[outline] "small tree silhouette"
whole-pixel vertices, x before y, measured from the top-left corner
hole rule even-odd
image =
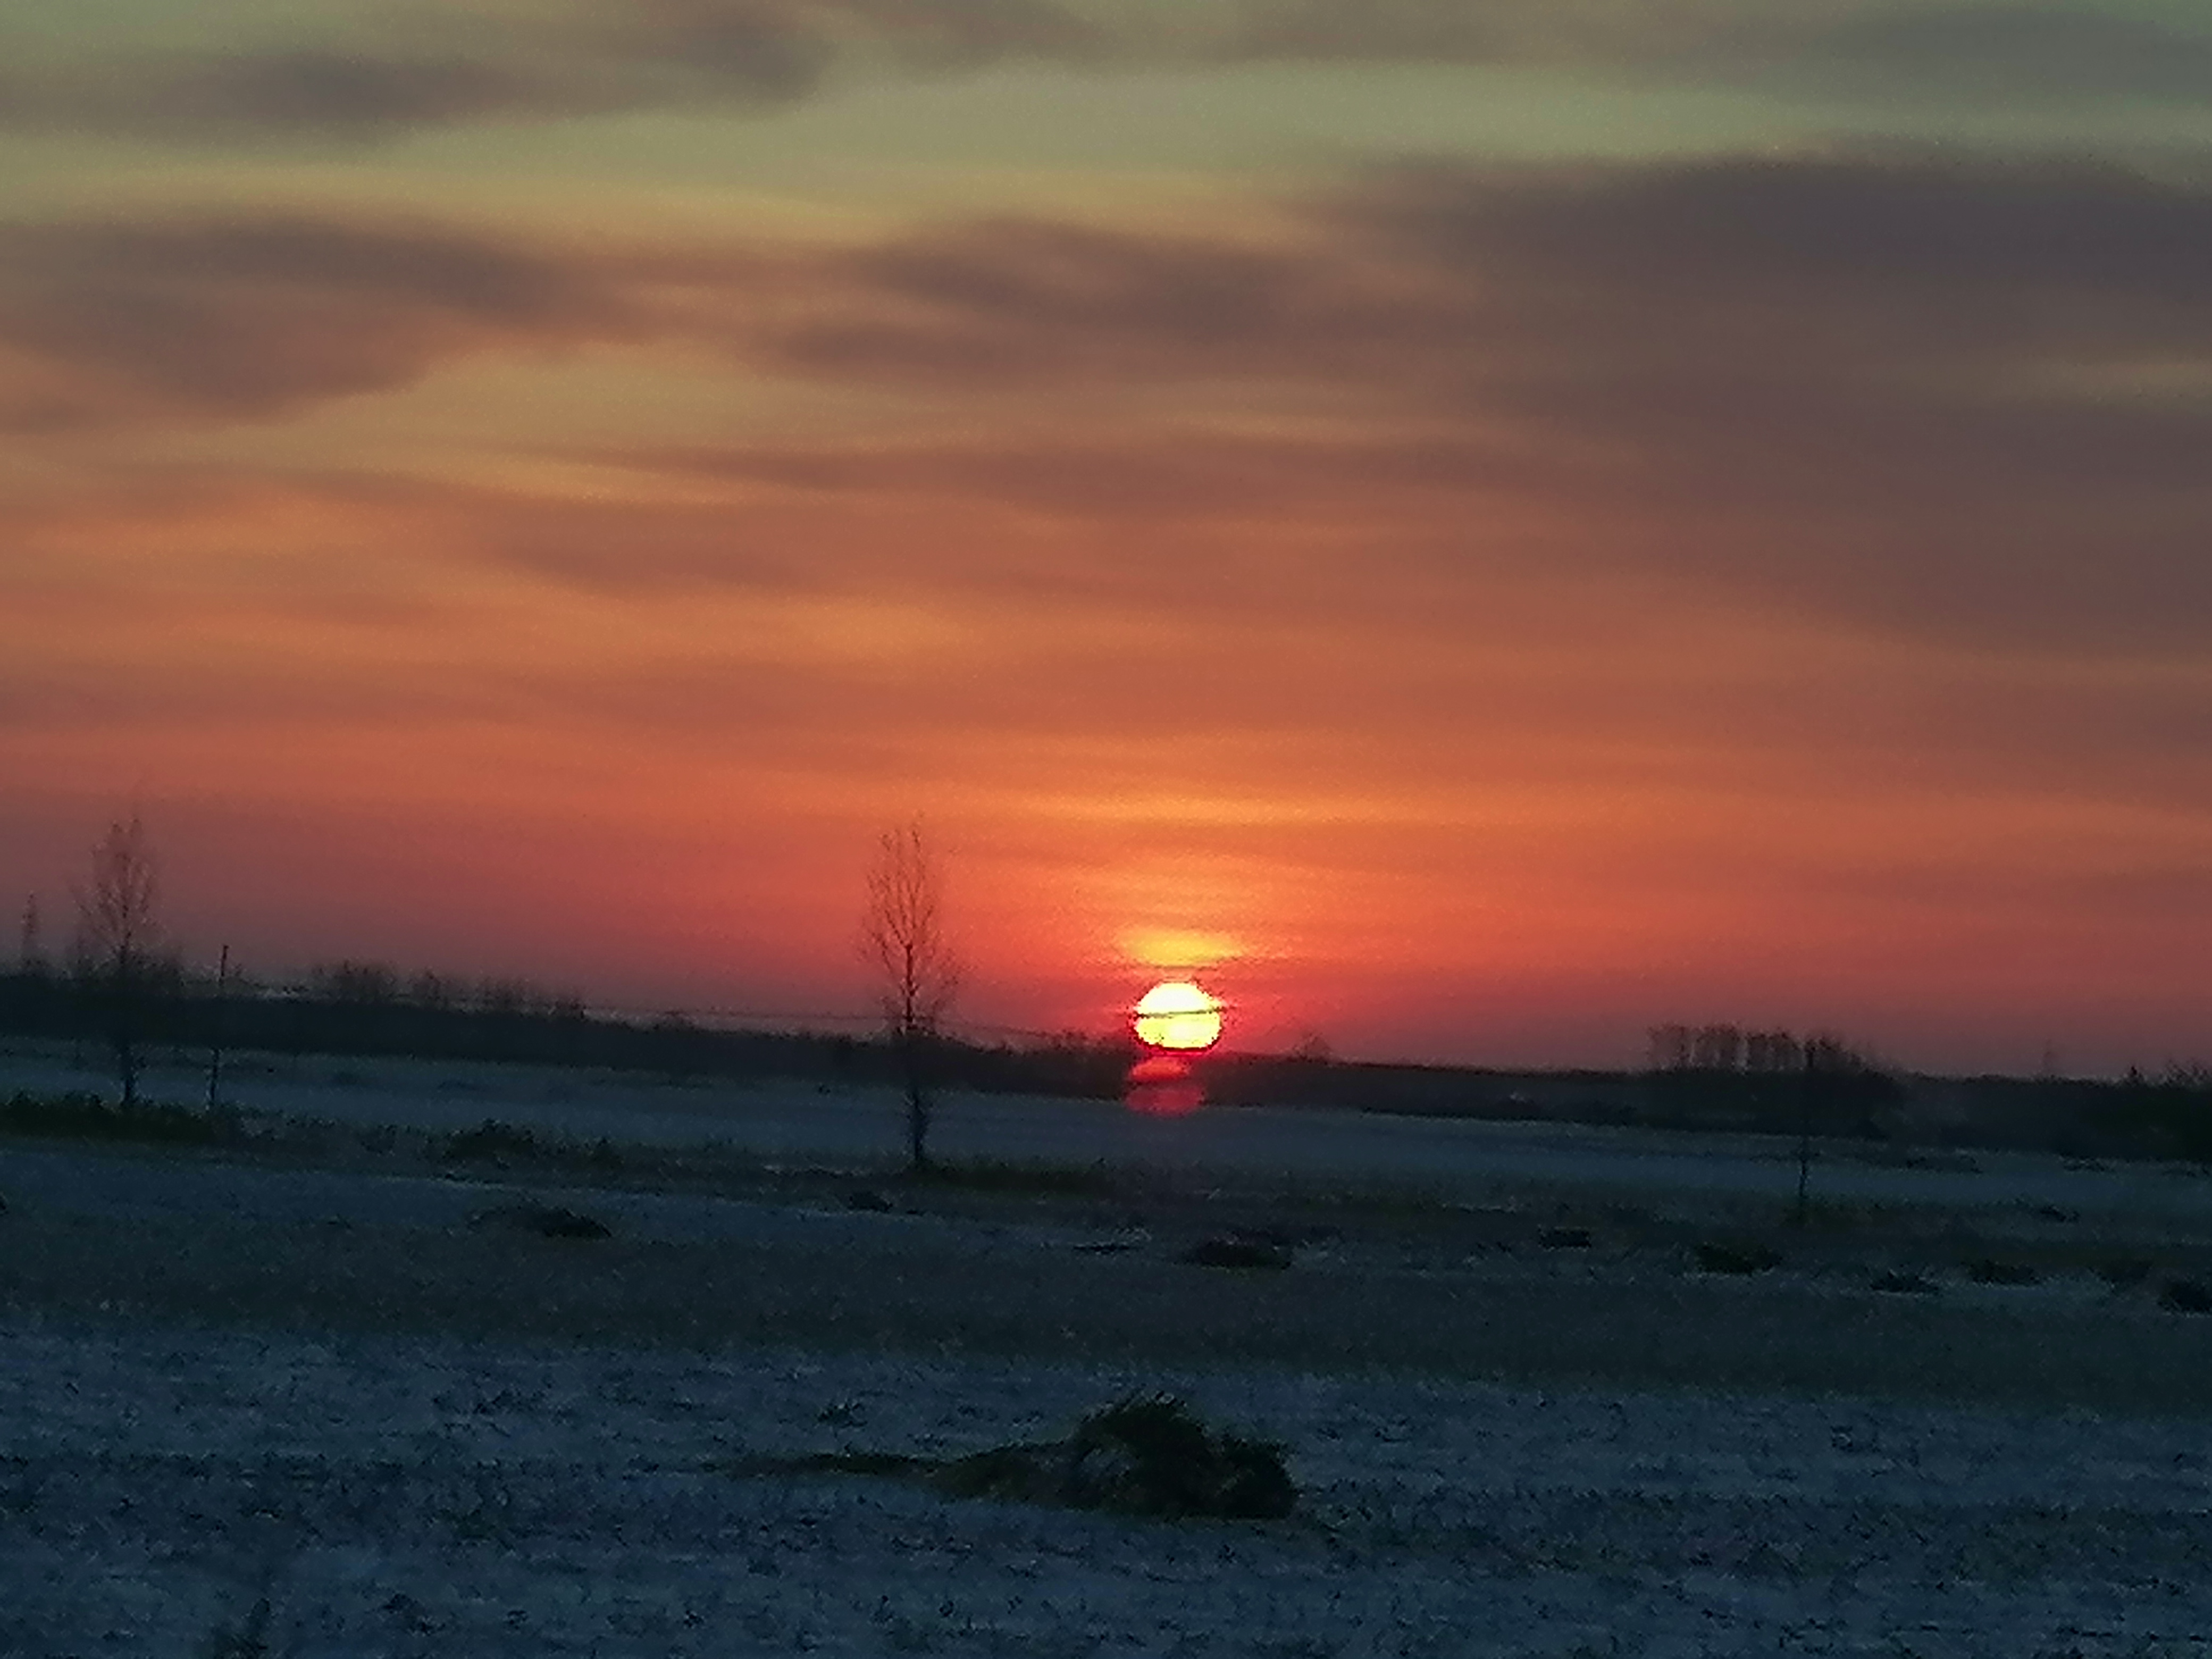
[[[43,977],[48,969],[44,939],[43,916],[36,893],[27,896],[21,917],[18,971],[24,976],[33,978]]]
[[[143,1010],[155,969],[160,933],[158,866],[143,821],[136,812],[126,821],[115,821],[91,850],[88,884],[75,890],[79,921],[76,951],[80,974],[100,1002],[115,1059],[125,1109],[136,1107],[140,1070],[139,1036]]]
[[[927,1139],[933,1112],[928,1073],[932,1048],[960,986],[962,969],[944,928],[940,873],[919,818],[883,832],[868,877],[859,948],[872,975],[884,1024],[897,1052],[906,1099],[909,1168],[918,1171],[927,1166]]]

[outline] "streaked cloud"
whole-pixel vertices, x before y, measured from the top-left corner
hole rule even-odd
[[[775,109],[864,76],[957,74],[1020,61],[1079,70],[1268,64],[1538,65],[1607,74],[1821,84],[1838,93],[1884,97],[1903,91],[2063,99],[2087,96],[2199,105],[2212,98],[2212,33],[2087,5],[1899,5],[1871,0],[1810,0],[1783,9],[1759,0],[1522,1],[1478,7],[1451,0],[1194,0],[1175,7],[1119,0],[973,0],[927,6],[891,0],[644,0],[635,4],[475,5],[411,13],[360,8],[348,29],[213,52],[94,42],[0,74],[0,125],[221,143],[276,140],[372,142],[439,127],[677,108]]]
[[[2087,7],[1992,4],[1888,7],[1848,17],[1808,37],[1800,62],[1807,76],[1846,90],[1948,89],[1996,100],[2060,99],[2120,99],[2191,106],[2212,106],[2212,29],[2185,30],[2166,21]]]
[[[441,363],[491,348],[544,349],[624,332],[627,301],[585,264],[563,262],[492,237],[420,226],[368,225],[290,215],[79,222],[12,226],[0,248],[0,337],[14,361],[0,364],[0,424],[30,432],[149,419],[267,417],[325,399],[403,386]]]
[[[410,58],[327,49],[296,49],[234,55],[174,54],[78,64],[34,72],[0,73],[0,124],[21,128],[100,132],[156,139],[246,140],[269,134],[368,140],[425,128],[504,118],[580,114],[621,103],[612,88],[580,76],[548,76],[485,58]]]
[[[350,41],[244,46],[224,52],[88,47],[46,64],[0,73],[0,125],[223,143],[267,137],[368,142],[427,129],[501,119],[551,118],[684,106],[769,108],[813,94],[842,68],[925,73],[978,68],[1017,57],[1085,64],[1114,51],[1113,33],[1053,0],[965,0],[956,5],[917,6],[890,0],[642,0],[634,4],[550,4],[533,10],[463,6],[414,13],[358,9]]]
[[[1982,165],[1905,157],[1819,156],[1524,176],[1439,167],[1386,175],[1314,208],[1282,241],[1202,240],[1023,224],[968,225],[842,261],[819,307],[765,348],[787,370],[884,380],[1019,388],[1034,396],[1129,383],[1313,388],[1364,429],[1343,441],[1341,477],[1375,462],[1379,421],[1431,423],[1370,476],[1367,500],[1452,479],[1472,493],[1561,492],[1625,510],[1613,546],[1625,559],[1866,602],[1893,624],[2164,633],[2212,601],[2197,540],[2209,503],[2200,456],[2212,451],[2212,197],[2198,185],[2057,162]],[[1217,481],[1255,465],[1257,450],[1180,444],[1163,470],[1171,482],[1212,463]],[[1334,470],[1306,441],[1275,440],[1285,491],[1307,498]],[[1077,468],[1027,471],[1016,492],[1074,486]]]
[[[121,789],[225,805],[234,848],[296,824],[308,855],[264,937],[314,934],[316,890],[473,958],[575,925],[581,961],[782,981],[793,939],[811,984],[839,984],[852,866],[880,817],[923,806],[964,842],[986,960],[1009,965],[1002,1012],[1050,1018],[1033,988],[1097,980],[1085,951],[1151,927],[1237,939],[1290,999],[1322,987],[1426,1052],[1498,1053],[1469,1023],[1519,997],[1531,1028],[1634,1033],[1647,1001],[1746,1018],[2002,1025],[2024,985],[2179,1006],[2206,894],[2212,421],[2212,191],[2186,124],[2201,100],[2203,28],[2180,8],[1578,0],[1571,3],[798,0],[269,8],[219,28],[187,15],[93,39],[58,9],[0,59],[0,127],[28,168],[0,233],[0,613],[18,624],[0,675],[1,842],[31,819],[70,858],[75,823]],[[262,891],[261,854],[201,856],[212,915]],[[1082,76],[1083,144],[1019,143]],[[1545,111],[1542,127],[1452,123],[1462,94]],[[1128,122],[1237,131],[1117,149],[1121,88]],[[681,924],[636,944],[641,881]]]
[[[331,399],[395,390],[472,358],[607,347],[702,354],[731,373],[950,400],[973,435],[958,442],[765,443],[609,454],[611,465],[818,495],[938,493],[1086,520],[1321,516],[1424,527],[1473,501],[1535,503],[1589,526],[1584,559],[1853,606],[1885,626],[2163,638],[2212,603],[2212,575],[2200,555],[2212,441],[2212,191],[2107,167],[1848,154],[1562,171],[1401,167],[1254,213],[1219,231],[1010,220],[957,222],[851,246],[584,244],[461,228],[288,216],[28,225],[0,252],[0,409],[20,432],[136,422],[260,420]],[[745,562],[709,531],[611,553],[577,520],[534,532],[532,558],[585,579],[647,582]],[[1120,411],[1105,424],[1079,411],[1106,391]],[[1055,412],[1048,443],[1026,434],[1041,407]]]

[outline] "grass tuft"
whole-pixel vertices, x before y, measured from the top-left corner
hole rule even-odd
[[[1778,1252],[1763,1243],[1741,1246],[1704,1242],[1694,1246],[1693,1254],[1698,1267],[1705,1273],[1745,1276],[1766,1272],[1779,1266],[1783,1259]]]
[[[1002,1446],[955,1461],[937,1479],[941,1488],[962,1496],[1012,1498],[1160,1518],[1272,1519],[1287,1516],[1295,1506],[1296,1492],[1279,1446],[1212,1430],[1173,1396],[1132,1395],[1085,1417],[1064,1442]]]
[[[920,1183],[994,1194],[1102,1197],[1113,1195],[1120,1187],[1115,1173],[1103,1163],[1083,1166],[1036,1164],[985,1158],[930,1163],[908,1176]]]
[[[2169,1311],[2196,1315],[2212,1314],[2212,1289],[2201,1281],[2188,1279],[2174,1279],[2167,1282],[2161,1290],[2159,1297],[2159,1306]]]
[[[1888,1294],[1934,1295],[1937,1285],[1919,1270],[1900,1270],[1886,1271],[1871,1280],[1870,1288],[1876,1291]]]
[[[1213,1430],[1173,1396],[1133,1395],[1085,1416],[1063,1440],[1011,1443],[947,1461],[852,1449],[792,1456],[735,1458],[717,1466],[741,1477],[820,1474],[915,1480],[951,1496],[1029,1502],[1164,1519],[1273,1519],[1291,1514],[1297,1496],[1279,1446]]]
[[[532,1131],[488,1117],[473,1129],[458,1132],[446,1138],[441,1153],[447,1161],[495,1161],[512,1158],[535,1158],[545,1151]]]
[[[550,1239],[601,1240],[611,1237],[611,1231],[605,1223],[587,1214],[562,1206],[535,1203],[515,1203],[482,1209],[471,1217],[470,1226],[480,1229],[492,1227],[520,1231]]]
[[[1189,1265],[1243,1270],[1279,1271],[1289,1268],[1293,1260],[1291,1251],[1279,1245],[1249,1237],[1224,1236],[1206,1239],[1185,1250],[1178,1259]]]
[[[0,1131],[30,1136],[167,1146],[216,1146],[234,1143],[244,1138],[243,1123],[236,1112],[225,1109],[209,1111],[171,1104],[141,1103],[126,1109],[86,1092],[40,1096],[19,1092],[0,1107]]]
[[[266,1595],[258,1600],[243,1621],[234,1628],[219,1625],[200,1644],[195,1659],[269,1659],[270,1650],[266,1633],[271,1615],[271,1605]]]

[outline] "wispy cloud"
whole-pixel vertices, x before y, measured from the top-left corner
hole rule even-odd
[[[365,140],[422,129],[501,118],[586,113],[624,101],[614,87],[580,75],[553,75],[489,58],[424,58],[327,49],[295,49],[226,55],[173,53],[68,65],[35,72],[0,72],[0,124],[19,128],[104,132],[159,139],[249,140],[269,133]]]
[[[543,349],[623,332],[629,303],[584,263],[566,263],[496,239],[422,226],[369,225],[301,216],[261,216],[60,222],[12,226],[0,251],[0,337],[15,361],[0,366],[0,423],[21,430],[65,428],[149,419],[269,417],[329,398],[404,386],[438,365],[493,347]]]
[[[1945,564],[1954,543],[2010,543],[2058,581],[2097,522],[2130,525],[2130,540],[2075,580],[2130,604],[2205,598],[2185,550],[2207,491],[2197,456],[2212,452],[2212,195],[2199,186],[2070,164],[1985,166],[1917,158],[1816,156],[1532,175],[1440,167],[1389,173],[1318,204],[1280,240],[1215,240],[1025,224],[973,224],[836,261],[816,307],[758,348],[791,371],[878,380],[1051,390],[1118,385],[1305,386],[1368,428],[1345,450],[1356,458],[1390,416],[1453,431],[1471,484],[1555,489],[1570,471],[1676,523],[1741,519],[1827,526],[1880,561]],[[1433,477],[1439,447],[1418,438],[1383,479]]]
[[[2008,636],[2172,640],[2212,603],[2202,541],[2212,441],[2212,190],[2091,165],[1981,164],[1885,154],[1591,170],[1389,169],[1215,233],[994,219],[929,228],[854,248],[555,243],[453,228],[293,217],[22,225],[0,255],[0,412],[18,432],[176,420],[266,420],[335,398],[391,391],[474,357],[638,343],[781,380],[914,392],[966,410],[961,441],[755,442],[612,460],[821,496],[940,495],[1095,525],[1131,518],[1385,524],[1450,562],[1463,539],[1435,529],[1472,507],[1583,525],[1579,561],[1656,569],[1899,627]],[[578,580],[718,580],[744,554],[692,521],[645,544],[555,519],[531,532],[531,558]],[[1113,421],[1081,413],[1113,391]]]
[[[2008,101],[2051,99],[2124,99],[2191,106],[2212,106],[2212,33],[2090,8],[1996,4],[1880,8],[1810,33],[1795,59],[1802,74],[1842,88],[1871,91],[1915,88],[1951,91]]]
[[[498,120],[557,118],[656,108],[774,109],[813,95],[849,75],[945,74],[1022,61],[1081,69],[1295,63],[1540,65],[1700,82],[1765,78],[1888,95],[1903,88],[2009,97],[2116,97],[2199,105],[2212,98],[2212,34],[2077,5],[1896,6],[1875,0],[1804,0],[1784,9],[1759,0],[1516,0],[1480,7],[1451,0],[1216,0],[1170,7],[1119,0],[973,0],[927,6],[900,0],[639,0],[639,3],[447,8],[431,13],[361,12],[348,38],[243,45],[230,52],[93,47],[61,59],[0,72],[0,126],[100,131],[216,143],[293,139],[370,142],[426,129]]]
[[[1116,35],[1074,9],[1044,0],[965,0],[958,5],[921,6],[894,0],[641,0],[629,5],[553,5],[519,16],[497,7],[447,9],[428,14],[363,12],[349,42],[242,45],[230,51],[95,49],[34,67],[0,70],[0,125],[224,143],[268,137],[370,142],[427,129],[501,119],[551,118],[686,106],[757,110],[810,96],[842,69],[921,73],[977,68],[1018,57],[1085,64],[1117,52]]]
[[[1583,525],[1581,557],[1857,609],[1885,626],[2166,638],[2212,603],[2201,543],[2212,441],[2212,190],[2108,167],[1846,154],[1574,170],[1388,169],[1213,232],[998,219],[941,224],[859,246],[567,244],[449,228],[283,217],[20,226],[0,254],[0,410],[17,429],[148,421],[264,419],[333,398],[396,389],[470,358],[634,343],[678,349],[732,374],[913,395],[960,410],[963,438],[641,449],[634,464],[823,497],[938,494],[1091,524],[1130,520],[1365,519],[1459,556],[1436,527],[1475,502]],[[709,579],[735,555],[705,532],[612,556],[553,522],[535,536],[533,557],[583,580]]]

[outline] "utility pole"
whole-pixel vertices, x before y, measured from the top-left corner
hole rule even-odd
[[[214,1013],[211,1020],[210,1059],[207,1092],[207,1109],[211,1115],[218,1109],[220,1084],[222,1061],[228,966],[230,953],[228,945],[221,947]]]
[[[1802,1230],[1809,1224],[1809,1171],[1811,1160],[1814,1109],[1818,1085],[1820,1043],[1814,1039],[1808,1039],[1805,1045],[1799,1090],[1799,1132],[1797,1154],[1797,1181],[1793,1224]]]

